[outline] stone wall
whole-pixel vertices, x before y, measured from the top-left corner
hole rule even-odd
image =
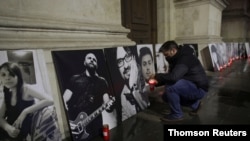
[[[62,130],[64,139],[69,135],[68,128],[63,109],[59,91],[57,79],[54,66],[51,55],[51,50],[62,50],[103,48],[126,45],[134,45],[135,43],[128,39],[127,35],[130,31],[121,26],[121,10],[120,1],[116,0],[93,0],[89,1],[77,0],[72,1],[66,0],[20,0],[2,1],[0,3],[0,50],[11,49],[41,49],[44,51],[49,78],[51,83],[52,91],[58,116],[63,118],[59,118],[60,129]]]

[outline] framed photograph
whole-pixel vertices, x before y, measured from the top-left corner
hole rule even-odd
[[[155,62],[153,48],[152,44],[139,44],[141,45],[137,45],[138,62],[138,65],[139,63],[141,69],[142,69],[143,78],[145,79],[145,83],[147,84],[147,80],[149,80],[149,77],[154,74],[155,74]]]
[[[208,45],[211,58],[211,59],[213,66],[214,71],[220,71],[222,69],[223,65],[223,61],[222,57],[220,53],[220,49],[218,48],[218,44],[214,43]]]
[[[159,73],[167,73],[169,69],[169,64],[167,60],[166,60],[164,55],[160,52],[159,51],[159,50],[162,45],[163,44],[156,44],[155,46],[155,50],[156,66],[156,72]]]
[[[149,105],[148,95],[145,92],[145,80],[143,77],[142,71],[138,62],[137,46],[121,46],[119,47],[109,48],[105,48],[104,50],[107,61],[108,66],[111,76],[111,78],[114,90],[116,95],[117,95],[119,102],[119,113],[120,121],[123,121],[131,117],[144,109],[146,109]]]
[[[2,116],[7,123],[14,128],[17,134],[13,135],[15,140],[24,140],[31,141],[40,139],[43,140],[50,140],[61,141],[61,134],[59,128],[57,119],[58,119],[55,109],[51,90],[48,77],[45,61],[42,50],[2,50],[0,53],[0,75],[1,83],[0,98],[1,112]],[[9,140],[11,133],[0,128],[0,132],[1,136],[0,139],[4,139]]]
[[[109,124],[109,130],[117,126],[116,100],[111,83],[110,79],[110,75],[108,71],[104,55],[103,50],[99,49],[93,50],[81,50],[59,51],[52,51],[53,60],[55,67],[60,89],[61,93],[61,97],[64,103],[65,112],[66,112],[68,120],[68,124],[70,128],[73,141],[90,140],[97,136],[102,136],[102,128],[104,124]]]
[[[250,58],[250,47],[248,42],[246,42],[245,45],[248,58]]]

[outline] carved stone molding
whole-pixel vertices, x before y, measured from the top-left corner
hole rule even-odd
[[[181,43],[193,43],[204,44],[208,44],[214,42],[221,42],[222,40],[223,39],[219,36],[213,36],[206,35],[202,36],[189,36],[181,37],[177,37],[176,40],[177,41]]]
[[[226,8],[227,1],[225,0],[174,0],[175,6],[176,8],[191,7],[202,5],[206,4],[210,4],[216,7],[222,11],[225,7]]]
[[[11,16],[1,16],[0,14],[0,26],[2,27],[6,27],[25,28],[44,29],[55,29],[60,30],[79,31],[87,31],[106,32],[118,32],[124,33],[129,31],[120,25],[104,23],[99,22],[95,21],[85,20],[61,19],[52,18],[54,19],[52,19],[47,17],[27,16],[22,16],[16,17],[9,15]]]
[[[130,30],[126,29],[120,25],[97,23],[75,21],[54,19],[30,17],[20,18],[8,17],[0,16],[0,48],[3,49],[7,48],[11,49],[34,48],[63,48],[67,47],[84,48],[95,48],[108,47],[120,45],[128,45],[135,44],[131,40],[126,37]]]
[[[96,31],[84,30],[80,31],[68,30],[42,29],[20,28],[8,28],[0,28],[0,49],[11,49],[34,48],[54,48],[54,49],[71,47],[69,48],[96,48],[111,47],[121,45],[131,45],[135,43],[131,42],[128,38],[127,39],[125,30],[121,32],[115,32],[109,31],[111,32]]]
[[[79,1],[57,0],[52,2],[47,0],[45,1],[35,1],[23,0],[21,1],[15,0],[13,1],[0,1],[0,49],[4,49],[6,48],[11,49],[34,48],[51,48],[55,49],[62,48],[66,49],[77,48],[101,48],[122,45],[136,44],[127,37],[127,36],[130,31],[121,25],[120,2],[116,0],[88,1]]]

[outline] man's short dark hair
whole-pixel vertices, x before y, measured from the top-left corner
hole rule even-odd
[[[139,59],[141,64],[142,58],[142,57],[148,54],[149,54],[152,60],[153,60],[153,56],[151,50],[147,47],[142,47],[141,49],[140,47],[139,54]]]
[[[160,47],[159,52],[162,52],[167,51],[173,48],[179,49],[178,48],[178,44],[173,40],[171,40],[166,42]]]

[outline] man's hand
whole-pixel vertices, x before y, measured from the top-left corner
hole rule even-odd
[[[103,96],[103,98],[104,104],[108,104],[106,108],[107,113],[108,112],[112,112],[114,108],[115,97],[111,96],[109,96],[106,92]]]
[[[151,74],[149,77],[149,79],[155,79],[155,74]]]

